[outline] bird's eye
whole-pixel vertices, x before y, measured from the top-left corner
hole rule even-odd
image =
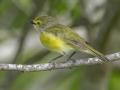
[[[38,21],[37,24],[40,24]]]

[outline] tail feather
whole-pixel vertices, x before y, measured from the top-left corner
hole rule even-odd
[[[88,47],[90,48],[86,51],[89,53],[93,55],[98,57],[100,59],[105,62],[106,62],[110,61],[101,53],[97,51],[91,47]]]

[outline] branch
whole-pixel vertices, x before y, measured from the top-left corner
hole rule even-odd
[[[15,64],[0,64],[0,70],[9,70],[20,71],[27,72],[38,71],[42,71],[51,70],[58,69],[75,67],[84,65],[88,65],[99,64],[106,63],[100,60],[96,57],[93,58],[89,58],[85,59],[75,60],[75,62],[71,61],[67,61],[56,63],[54,65],[50,63],[40,64],[27,65]],[[120,59],[120,52],[112,54],[109,55],[106,55],[106,57],[111,61],[109,62],[115,61],[119,59]]]
[[[24,42],[24,41],[26,37],[28,32],[29,32],[30,28],[29,24],[27,22],[24,26],[23,30],[21,31],[23,31],[19,40],[19,43],[17,52],[14,59],[13,58],[13,63],[16,63],[18,59],[20,53],[21,53]],[[36,1],[35,2],[36,7],[33,11],[33,12],[29,17],[29,19],[31,19],[35,17],[39,12],[40,11],[42,10],[43,6],[46,1],[46,0],[41,1],[43,0],[40,1],[38,0]],[[37,9],[38,8],[40,9]]]

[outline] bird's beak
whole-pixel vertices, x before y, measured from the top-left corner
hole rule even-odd
[[[33,20],[28,21],[32,24],[36,24],[33,22]]]

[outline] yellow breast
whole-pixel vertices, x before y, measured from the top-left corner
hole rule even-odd
[[[41,33],[40,36],[41,43],[47,48],[51,51],[62,53],[65,52],[66,53],[70,51],[71,51],[72,48],[68,45],[67,46],[61,38],[54,35],[50,33]]]

